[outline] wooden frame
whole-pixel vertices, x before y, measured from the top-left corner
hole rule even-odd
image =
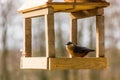
[[[39,57],[30,57],[32,58],[28,57],[22,57],[21,60],[21,64],[20,68],[23,69],[40,69],[55,70],[62,70],[77,69],[105,69],[107,66],[107,59],[105,58],[77,58],[79,57],[75,58],[55,58]]]
[[[31,19],[29,18],[24,18],[23,22],[24,26],[23,25],[24,36],[23,49],[23,56],[27,57],[31,57],[32,56],[31,52],[32,54],[32,47],[31,42],[32,44],[32,38],[31,40],[32,36],[31,25]]]
[[[104,43],[104,16],[102,15],[97,15],[96,18],[96,57],[104,57],[104,52],[105,54],[104,48],[105,50]],[[101,24],[100,25],[100,23],[101,23]],[[102,52],[102,53],[101,54],[101,52]]]
[[[26,2],[18,11],[21,13],[25,13],[23,14],[36,11],[40,9],[40,10],[44,8],[51,7],[53,7],[55,12],[74,12],[82,10],[89,10],[99,8],[103,8],[109,6],[109,3],[105,1],[101,1],[99,2],[89,2],[81,3],[67,2],[53,2],[49,3],[51,2],[47,3],[46,3],[42,5],[37,5],[31,6],[34,4],[29,4],[29,7],[28,5],[27,7],[28,4]],[[31,3],[33,3],[32,1]]]
[[[55,39],[54,22],[54,12],[56,12],[55,5],[56,7],[56,5],[60,7],[61,3],[58,5],[54,3],[50,5],[48,3],[47,8],[44,4],[44,6],[34,10],[29,9],[21,10],[22,14],[23,12],[24,21],[23,19],[24,27],[24,37],[23,56],[21,57],[21,61],[20,65],[21,69],[40,69],[57,70],[74,69],[103,69],[107,67],[107,60],[104,56],[104,18],[103,14],[104,12],[102,7],[106,5],[101,5],[101,7],[95,4],[93,8],[91,6],[91,10],[88,8],[84,10],[80,8],[80,9],[76,11],[76,8],[70,8],[72,9],[67,11],[70,12],[70,41],[71,41],[76,44],[77,44],[77,19],[85,18],[93,16],[96,16],[96,57],[88,58],[81,58],[79,57],[73,58],[72,59],[71,54],[69,58],[56,58],[55,55]],[[32,38],[31,23],[31,18],[35,17],[39,17],[40,16],[45,16],[45,28],[46,46],[46,57],[32,57],[32,41],[31,36]],[[81,4],[83,4],[80,6],[87,6],[86,4],[79,3]],[[92,4],[86,3],[90,6]],[[78,3],[77,5],[79,6]],[[107,3],[106,6],[108,5]],[[62,5],[63,7],[63,4]],[[63,10],[64,12],[64,9]]]

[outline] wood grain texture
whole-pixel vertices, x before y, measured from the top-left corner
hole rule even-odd
[[[65,2],[76,2],[74,1],[79,2],[99,2],[103,0],[65,0]]]
[[[31,40],[32,36],[31,25],[31,19],[29,18],[25,18],[23,21],[23,29],[24,33],[23,31],[24,36],[23,49],[23,54],[27,57],[31,57],[32,53],[32,38]]]
[[[50,14],[52,13],[45,15],[45,29],[46,43],[46,56],[49,57],[55,57],[55,37],[54,24],[54,14]],[[52,9],[48,9],[50,10],[54,11]],[[50,11],[50,12],[51,12],[52,11]]]
[[[27,6],[27,3],[23,4],[26,6],[22,6],[18,11],[22,13],[27,12],[34,11],[32,10],[37,10],[48,7],[53,7],[55,12],[59,12],[57,11],[64,12],[75,12],[81,10],[86,10],[98,8],[101,8],[109,6],[109,3],[108,3],[104,1],[100,2],[102,1],[98,2],[93,2],[79,3],[74,4],[74,2],[58,2],[46,3],[42,5],[38,5],[30,6],[31,5]],[[73,5],[75,5],[74,7],[73,9]]]
[[[53,14],[54,11],[53,11],[52,7],[47,7],[49,8],[45,8],[38,10],[25,13],[23,13],[23,17],[25,18],[29,18],[42,16],[48,14]]]
[[[77,19],[73,19],[73,18],[72,16],[71,18],[72,14],[70,14],[70,40],[72,42],[75,44],[77,44]],[[69,57],[72,58],[72,55],[69,54]]]
[[[105,50],[104,43],[104,16],[102,15],[97,15],[96,18],[96,57],[104,57]]]
[[[74,19],[71,17],[72,13],[70,16],[70,41],[74,43],[75,44],[77,44],[77,19]]]
[[[48,64],[47,66],[48,62],[48,59],[45,57],[21,57],[20,68],[23,69],[47,69],[48,68]]]
[[[74,69],[105,69],[107,66],[107,59],[105,58],[49,58],[49,70],[59,70]]]
[[[102,8],[97,8],[99,9],[86,10],[75,12],[73,12],[71,16],[73,19],[77,19],[86,18],[98,15],[102,15],[104,13]]]
[[[39,57],[29,57],[25,58],[27,57],[22,57],[21,60],[20,68],[23,69],[41,69],[56,70],[64,70],[79,69],[103,69],[107,68],[107,59],[105,58],[55,58]]]

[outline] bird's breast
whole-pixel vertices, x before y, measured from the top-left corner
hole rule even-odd
[[[68,46],[66,46],[66,49],[69,54],[73,57],[83,57],[88,54],[86,53],[74,52],[74,47]]]
[[[77,56],[76,55],[74,52],[74,47],[68,46],[66,46],[66,49],[69,54],[73,57]]]

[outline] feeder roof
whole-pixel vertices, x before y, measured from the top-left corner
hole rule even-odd
[[[99,8],[106,7],[110,4],[105,1],[95,2],[83,2],[85,3],[79,2],[75,2],[77,3],[71,2],[49,2],[49,0],[26,0],[24,4],[22,6],[18,11],[22,13],[31,11],[41,9],[41,8],[52,7],[54,8],[54,11],[61,11],[68,12],[72,12],[80,10],[85,10]]]

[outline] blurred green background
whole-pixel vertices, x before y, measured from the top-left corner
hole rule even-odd
[[[105,8],[105,55],[108,59],[109,64],[107,69],[101,70],[91,70],[87,69],[77,70],[69,70],[57,71],[37,70],[21,70],[20,67],[20,60],[21,54],[20,49],[22,49],[23,43],[23,38],[22,15],[17,12],[17,10],[24,2],[24,0],[0,0],[0,80],[120,80],[120,59],[120,9],[120,0],[106,0],[111,3],[109,7]],[[56,56],[59,57],[66,57],[67,53],[65,49],[65,43],[70,40],[69,39],[69,29],[70,25],[69,24],[69,20],[70,18],[68,13],[56,13],[55,16],[55,38]],[[78,44],[87,47],[91,48],[95,48],[95,21],[95,17],[89,17],[91,18],[87,18],[79,20],[78,21]],[[33,52],[34,56],[45,56],[45,39],[44,34],[45,36],[44,23],[44,17],[33,18],[32,33],[33,31],[32,44]],[[88,55],[91,56],[95,56],[94,52],[93,55]],[[56,1],[61,1],[59,0],[53,0]]]

